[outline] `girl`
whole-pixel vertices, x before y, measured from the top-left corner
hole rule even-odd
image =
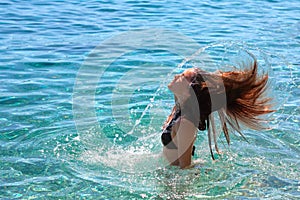
[[[272,112],[270,102],[271,98],[265,98],[264,95],[268,79],[268,75],[259,76],[257,72],[257,60],[251,55],[254,59],[253,65],[249,68],[242,71],[236,71],[209,73],[196,68],[187,69],[181,74],[176,76],[167,87],[173,92],[175,99],[175,105],[171,113],[164,124],[161,139],[164,146],[163,153],[171,165],[181,166],[179,168],[185,168],[191,165],[191,158],[195,149],[193,145],[196,138],[197,129],[203,131],[208,129],[208,141],[212,159],[214,158],[211,146],[211,140],[214,139],[215,148],[218,153],[217,138],[215,129],[214,120],[212,113],[217,111],[224,134],[228,144],[230,143],[230,139],[228,131],[228,125],[243,136],[241,132],[240,123],[257,130],[264,128],[260,123],[264,121],[258,116]]]

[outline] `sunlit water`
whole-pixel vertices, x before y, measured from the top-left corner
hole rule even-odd
[[[0,106],[0,198],[5,199],[52,199],[210,199],[295,199],[300,198],[300,175],[299,94],[300,26],[299,1],[243,1],[239,3],[228,1],[168,1],[5,1],[0,1]],[[264,131],[243,130],[248,142],[233,133],[230,148],[225,144],[223,136],[219,137],[222,154],[213,162],[209,153],[206,132],[198,132],[196,144],[195,166],[187,170],[169,167],[161,156],[160,129],[173,104],[173,96],[165,87],[175,74],[189,67],[200,67],[208,71],[229,70],[233,64],[239,68],[242,61],[249,61],[247,51],[253,53],[259,61],[260,72],[268,72],[270,76],[270,94],[274,99],[274,108],[278,110],[270,116],[270,130]],[[113,52],[127,50],[105,66]],[[130,38],[122,38],[122,34],[133,30],[140,30],[129,34]],[[107,41],[119,42],[104,47]],[[143,47],[136,47],[139,43],[148,44]],[[135,37],[142,32],[145,38]],[[164,43],[169,48],[162,48]]]

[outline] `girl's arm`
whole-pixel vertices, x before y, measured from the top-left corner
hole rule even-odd
[[[180,122],[179,127],[177,133],[175,137],[176,137],[178,152],[178,159],[180,168],[185,168],[191,165],[192,150],[194,142],[196,137],[196,133],[197,129],[194,124],[190,121],[184,118],[182,118]]]

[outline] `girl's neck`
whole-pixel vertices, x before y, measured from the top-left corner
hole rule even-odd
[[[180,105],[182,108],[183,106],[188,99],[189,99],[189,96],[188,95],[184,95],[182,96],[175,96],[175,102],[177,106],[177,104]]]

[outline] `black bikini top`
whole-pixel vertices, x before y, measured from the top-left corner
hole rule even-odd
[[[168,124],[166,128],[164,129],[162,134],[161,136],[161,140],[164,146],[165,146],[169,149],[177,149],[177,147],[172,140],[171,131],[172,133],[172,127],[173,127],[175,123],[177,123],[181,116],[181,112],[180,108],[176,105],[176,109],[171,120]],[[195,145],[194,147],[193,145],[192,156],[194,156],[195,149]]]
[[[164,132],[167,131],[171,133],[172,128],[175,123],[177,122],[181,115],[181,110],[177,108],[176,107],[175,113],[174,113],[172,118],[170,122],[168,124],[164,131]]]
[[[161,136],[161,140],[164,146],[165,146],[169,149],[177,149],[177,147],[172,140],[172,135],[171,137],[172,129],[172,128],[176,122],[177,122],[181,115],[181,110],[176,108],[175,112],[174,112],[171,120],[163,131]]]

